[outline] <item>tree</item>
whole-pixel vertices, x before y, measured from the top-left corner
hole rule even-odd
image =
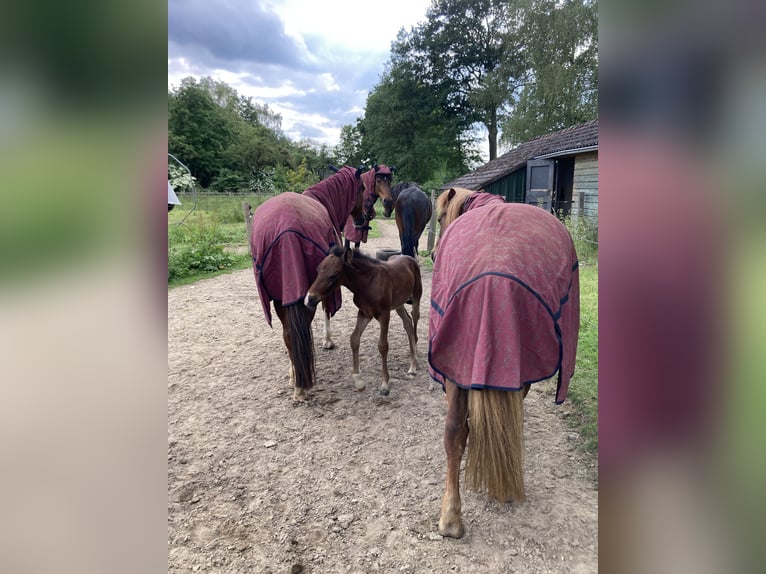
[[[348,125],[342,126],[340,134],[340,140],[335,150],[335,154],[339,163],[345,165],[357,166],[364,161],[362,149],[362,135],[359,128],[359,118],[356,125]]]
[[[521,54],[518,30],[522,17],[525,0],[435,0],[427,12],[427,21],[414,30],[412,46],[416,54],[421,55],[428,84],[450,94],[445,104],[447,110],[460,115],[469,123],[480,122],[487,128],[490,159],[496,159],[499,123],[503,110],[515,91],[523,84],[526,69]]]
[[[224,152],[234,142],[235,132],[233,118],[224,109],[219,106],[205,87],[192,78],[185,78],[178,89],[169,93],[168,112],[168,146],[175,154],[181,157],[202,186],[207,187],[222,168]]]
[[[445,84],[437,85],[429,82],[422,64],[422,59],[412,45],[412,35],[401,30],[392,47],[392,56],[380,81],[368,96],[364,118],[358,121],[356,130],[361,138],[357,148],[362,160],[383,162],[397,167],[399,178],[423,182],[435,178],[437,174],[447,177],[458,175],[466,170],[467,161],[473,158],[470,142],[463,136],[469,126],[464,116],[455,112],[449,103],[451,92]],[[355,135],[350,129],[349,136]]]
[[[598,5],[596,0],[532,0],[521,30],[525,40],[524,53],[529,65],[530,80],[524,87],[511,113],[501,124],[503,142],[513,145],[550,132],[597,118],[598,62]]]

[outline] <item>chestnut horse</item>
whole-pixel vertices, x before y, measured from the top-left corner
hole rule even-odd
[[[302,304],[305,293],[315,278],[319,264],[333,246],[340,245],[341,229],[350,215],[360,222],[374,210],[374,204],[378,197],[390,198],[390,170],[384,165],[365,172],[345,166],[332,176],[307,189],[301,194],[286,192],[269,199],[255,210],[252,220],[251,250],[258,293],[267,322],[271,326],[271,301],[283,326],[283,337],[290,361],[289,378],[294,388],[294,399],[299,402],[306,399],[305,391],[313,386],[315,379],[314,347],[311,326],[315,311]],[[325,348],[333,348],[329,327],[329,319],[341,306],[341,295],[338,291],[323,301],[325,312]]]
[[[395,218],[399,233],[401,253],[417,258],[419,240],[425,228],[431,219],[432,212],[431,199],[413,182],[396,183],[391,189],[392,200],[383,200],[384,216],[389,218],[393,211],[397,212]]]
[[[408,337],[410,352],[410,365],[407,375],[414,376],[418,367],[416,355],[417,327],[422,286],[420,270],[415,258],[402,255],[394,256],[385,261],[372,258],[355,249],[345,249],[335,248],[319,265],[317,277],[306,294],[305,305],[312,309],[319,302],[344,285],[353,293],[353,300],[358,309],[357,323],[350,340],[353,360],[352,376],[357,390],[361,391],[366,387],[359,373],[359,350],[361,335],[368,324],[374,317],[380,324],[380,334],[378,346],[382,361],[382,378],[380,394],[389,395],[389,374],[387,364],[390,311],[394,309],[401,318]],[[405,310],[404,303],[412,300],[412,316]]]
[[[557,218],[536,206],[506,202],[499,196],[455,187],[441,194],[436,202],[441,233],[434,252],[431,313],[429,319],[429,367],[431,376],[443,385],[448,403],[444,440],[447,462],[446,484],[437,531],[444,536],[459,538],[464,534],[459,487],[460,463],[467,444],[466,487],[486,493],[502,502],[524,499],[523,460],[523,400],[532,384],[558,375],[556,402],[563,403],[574,368],[579,324],[579,287],[577,255],[569,232]]]

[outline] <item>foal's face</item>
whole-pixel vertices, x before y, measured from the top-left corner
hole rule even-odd
[[[320,264],[317,269],[317,277],[309,288],[304,301],[306,305],[313,308],[323,299],[335,290],[340,287],[343,275],[343,255],[339,255],[330,253]]]

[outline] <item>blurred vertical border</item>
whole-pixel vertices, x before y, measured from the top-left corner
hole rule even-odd
[[[5,5],[0,23],[0,327],[2,370],[0,389],[0,572],[148,572],[166,569],[166,275],[165,206],[167,5],[145,0],[131,1],[32,2]]]
[[[766,230],[764,226],[766,147],[766,36],[763,32],[766,8],[762,2],[694,0],[652,2],[622,0],[600,4],[600,218],[600,344],[599,403],[600,567],[605,572],[766,572],[765,521],[766,450],[763,446],[766,392],[763,362],[766,318]]]

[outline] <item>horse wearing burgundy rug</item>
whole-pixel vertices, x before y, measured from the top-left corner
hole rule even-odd
[[[353,241],[355,248],[359,249],[360,243],[366,243],[370,229],[369,221],[375,217],[375,209],[365,209],[363,216],[363,220],[357,221],[350,217],[348,217],[343,230],[344,236],[344,245],[347,249]],[[367,171],[368,177],[372,177],[387,181],[390,186],[393,176],[393,168],[389,168],[388,166],[375,164],[373,167],[374,175]]]
[[[532,384],[558,375],[555,403],[564,402],[575,365],[579,320],[579,283],[577,255],[569,232],[557,218],[537,206],[505,202],[500,196],[453,187],[437,199],[437,212],[441,229],[434,255],[431,310],[429,320],[429,367],[431,376],[443,385],[449,403],[444,438],[448,469],[438,529],[441,535],[460,538],[463,534],[459,488],[460,462],[467,443],[466,486],[489,494],[501,502],[524,499],[523,466],[523,400]]]
[[[340,244],[342,227],[350,215],[360,223],[373,209],[378,196],[390,198],[390,186],[385,178],[376,178],[374,171],[363,172],[344,165],[335,175],[305,190],[302,194],[286,192],[269,199],[256,209],[253,216],[251,247],[256,283],[264,314],[270,327],[272,323],[270,304],[272,302],[283,327],[283,337],[290,360],[290,381],[294,388],[294,400],[306,400],[305,391],[313,386],[315,379],[315,361],[311,325],[315,312],[302,304],[308,288],[316,277],[317,267],[333,246]],[[335,292],[323,301],[325,312],[325,348],[333,348],[329,327],[329,318],[336,313],[342,303],[340,292]]]

